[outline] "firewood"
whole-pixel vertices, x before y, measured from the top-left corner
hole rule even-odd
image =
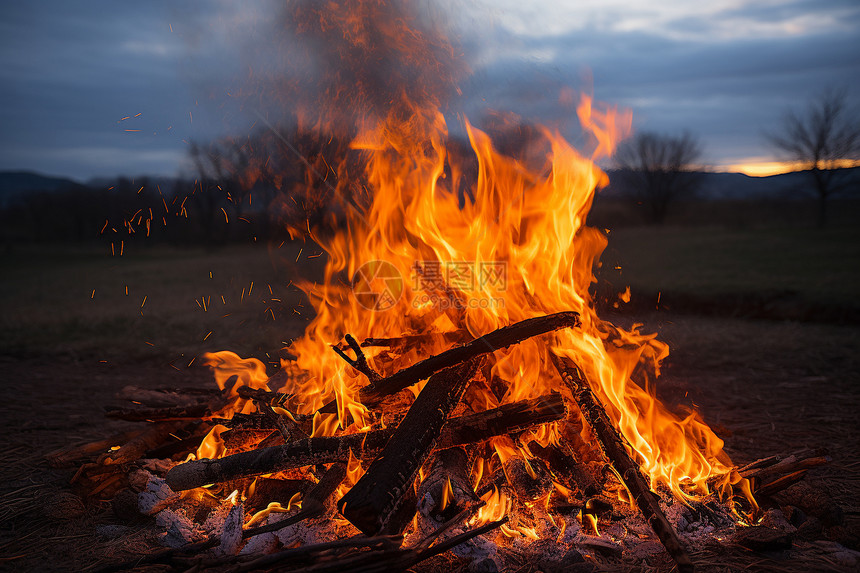
[[[775,477],[782,476],[804,469],[808,469],[829,463],[831,459],[823,448],[816,450],[804,450],[784,457],[780,456],[773,456],[776,462],[765,466],[756,465],[752,469],[748,466],[739,470],[740,475],[757,483],[761,483]]]
[[[533,337],[560,329],[579,326],[580,322],[579,314],[575,312],[561,312],[554,314],[528,319],[496,330],[462,345],[448,350],[417,363],[360,390],[359,401],[366,406],[371,407],[377,404],[385,397],[400,391],[427,378],[444,369],[483,355],[494,352]],[[320,413],[337,413],[337,401],[332,401],[321,408]]]
[[[302,508],[297,514],[269,525],[250,528],[242,531],[241,538],[246,539],[261,534],[273,532],[303,520],[321,515],[330,504],[329,500],[345,477],[346,473],[345,464],[339,463],[332,465],[322,478],[308,493],[303,499]],[[207,539],[175,548],[169,549],[138,557],[133,560],[109,565],[98,569],[96,573],[108,573],[132,568],[144,564],[167,563],[180,554],[190,554],[194,555],[220,544],[222,540],[220,536],[213,536]],[[225,560],[218,560],[212,565],[223,564]]]
[[[445,427],[436,448],[442,449],[456,445],[478,442],[500,435],[513,433],[534,426],[563,419],[568,413],[561,394],[553,394],[509,404],[487,411],[451,419]]]
[[[459,342],[470,337],[467,330],[457,330],[452,332],[440,333],[434,333],[403,335],[399,337],[381,338],[370,337],[363,340],[361,344],[362,347],[384,347],[391,348],[396,350],[406,348],[411,346],[436,343],[444,343]]]
[[[105,415],[108,418],[119,419],[129,421],[155,421],[188,420],[198,420],[209,415],[211,411],[209,405],[204,403],[187,406],[177,406],[158,408],[107,408]]]
[[[350,358],[343,349],[337,346],[331,346],[335,352],[355,369],[366,376],[371,385],[378,383],[382,379],[381,375],[370,367],[361,347],[352,335],[346,334],[345,339],[348,345],[356,355],[355,359]]]
[[[606,456],[615,468],[647,521],[677,565],[679,571],[691,572],[695,569],[690,558],[658,503],[638,465],[628,453],[621,435],[613,425],[605,410],[593,393],[576,364],[551,354],[555,366],[565,383],[570,389],[586,421],[594,432]]]
[[[771,496],[800,481],[805,477],[807,470],[800,470],[781,477],[762,485],[755,490],[755,495]]]
[[[475,504],[479,499],[473,490],[469,473],[469,456],[463,448],[457,447],[436,451],[427,475],[418,488],[419,511],[427,524],[437,528],[444,522],[456,515],[466,507]]]
[[[186,421],[173,421],[169,422],[161,422],[153,424],[144,431],[115,451],[108,452],[99,458],[98,462],[104,465],[114,465],[130,463],[140,459],[146,452],[159,446],[173,433],[180,432],[190,424]]]
[[[140,429],[134,429],[116,435],[110,438],[77,445],[64,447],[46,454],[45,457],[51,466],[56,467],[63,467],[87,458],[95,454],[104,452],[110,448],[116,446],[120,446],[144,432],[146,430]]]
[[[574,486],[580,490],[585,497],[595,496],[601,489],[592,475],[568,448],[564,444],[550,445],[545,448],[533,442],[529,446],[529,450],[549,463],[554,475],[570,487]]]
[[[257,475],[317,464],[348,460],[350,451],[355,457],[372,458],[379,453],[394,433],[394,427],[336,437],[317,437],[294,441],[286,445],[268,447],[240,453],[213,460],[206,459],[188,462],[176,466],[168,472],[166,479],[175,492],[247,476]],[[533,426],[560,420],[566,416],[561,396],[557,393],[544,397],[513,403],[479,413],[451,419],[446,425],[436,445],[440,448],[444,448],[473,443]]]
[[[470,361],[432,375],[427,383],[381,453],[355,485],[338,503],[339,512],[366,535],[373,535],[382,530],[402,501],[403,495],[413,484],[419,469],[431,452],[451,411],[460,400],[478,367],[478,360]]]

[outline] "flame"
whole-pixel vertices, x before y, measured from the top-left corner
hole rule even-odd
[[[217,459],[225,456],[227,449],[224,440],[221,436],[221,433],[228,430],[226,426],[218,424],[212,428],[202,441],[195,454],[195,459]]]
[[[321,48],[365,57],[356,61],[356,95],[353,101],[343,77],[325,79],[318,108],[334,117],[306,115],[311,107],[298,104],[301,124],[320,136],[349,133],[351,153],[361,158],[361,172],[337,170],[338,180],[330,186],[342,200],[343,220],[333,231],[307,221],[288,225],[292,236],[311,238],[328,254],[322,283],[298,281],[316,313],[302,337],[289,345],[297,367],[308,375],[288,379],[281,391],[295,397],[289,409],[301,415],[313,415],[313,436],[369,428],[377,419],[357,398],[368,380],[330,350],[348,333],[359,339],[464,332],[473,338],[513,323],[548,313],[573,310],[581,314],[582,328],[558,331],[553,338],[532,339],[493,354],[489,377],[507,384],[500,397],[488,391],[471,391],[467,407],[476,411],[557,391],[570,395],[552,364],[550,353],[574,360],[653,485],[664,484],[682,501],[708,492],[707,478],[728,473],[731,465],[720,440],[694,411],[681,417],[657,401],[654,385],[669,347],[635,325],[625,330],[599,318],[589,288],[596,281],[593,272],[608,241],[604,233],[585,224],[596,192],[609,182],[597,162],[612,155],[617,142],[630,133],[631,114],[581,95],[575,112],[583,131],[583,152],[573,148],[558,131],[545,127],[532,127],[521,153],[500,153],[490,134],[463,119],[468,149],[452,145],[440,94],[387,88],[382,97],[367,88],[368,66],[386,42],[399,63],[425,72],[439,53],[446,53],[451,46],[428,30],[414,31],[409,17],[385,21],[383,3],[346,2],[343,9],[318,9],[314,3],[299,3],[296,30],[317,39],[334,35],[331,43],[317,43]],[[228,392],[234,398],[239,385],[268,389],[264,365],[259,361],[223,352],[205,355],[222,391],[234,375],[238,379]],[[435,335],[395,353],[368,352],[369,366],[385,376],[454,345],[454,339]],[[510,504],[504,493],[494,489],[478,519],[500,518]],[[501,463],[514,455],[530,457],[506,437],[491,441]],[[530,433],[540,444],[556,443],[563,438],[556,423]],[[326,418],[314,412],[330,400],[336,400],[337,415]],[[351,456],[348,482],[354,483],[362,468]],[[343,113],[354,102],[357,116],[345,129]],[[309,166],[308,192],[312,191],[315,168]],[[235,411],[254,407],[236,398]],[[480,481],[485,469],[482,461],[473,477]],[[573,101],[572,92],[564,92],[565,101]],[[620,299],[630,300],[629,288]]]

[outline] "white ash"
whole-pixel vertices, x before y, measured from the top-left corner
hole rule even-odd
[[[240,555],[257,555],[273,553],[279,547],[279,542],[277,537],[274,532],[268,532],[262,534],[251,536],[239,552]],[[259,525],[264,525],[269,524],[268,517]]]
[[[172,490],[162,478],[150,475],[150,477],[146,484],[145,488],[138,496],[138,506],[141,513],[148,515],[152,515],[161,511],[180,499],[180,495]]]
[[[208,536],[220,536],[224,528],[225,523],[232,508],[232,504],[228,502],[222,503],[209,513],[206,519],[201,525],[202,530],[204,530]]]
[[[173,548],[178,548],[197,541],[203,540],[206,536],[205,532],[188,516],[182,508],[175,511],[167,508],[156,515],[156,524],[165,529],[165,533],[160,536],[161,543],[166,546]]]
[[[486,535],[478,536],[456,546],[449,550],[456,556],[469,561],[469,571],[476,573],[490,573],[504,570],[504,563],[496,545],[487,535],[495,536],[498,532],[494,531]],[[429,491],[418,501],[418,529],[423,537],[428,535],[437,530],[442,524],[430,515],[431,508],[436,507],[436,502]],[[436,543],[440,542],[465,532],[466,528],[461,527],[452,529],[440,536]]]
[[[244,519],[244,504],[240,502],[231,507],[225,519],[220,536],[220,542],[213,552],[218,556],[225,556],[237,554],[242,545],[243,540],[242,536]]]
[[[728,508],[712,500],[706,503],[692,502],[689,507],[679,502],[672,500],[671,505],[662,503],[660,504],[668,520],[677,532],[680,538],[692,544],[706,538],[713,537],[715,533],[721,532],[731,533],[735,528],[734,521]]]
[[[276,531],[275,535],[284,547],[290,547],[298,544],[304,546],[324,542],[337,537],[333,529],[333,520],[324,518],[309,520],[304,520],[283,528]],[[294,514],[291,513],[279,513],[277,514],[270,514],[269,518],[274,524]]]

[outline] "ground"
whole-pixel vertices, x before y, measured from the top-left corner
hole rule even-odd
[[[151,542],[145,526],[134,526],[119,535],[106,525],[119,524],[105,499],[72,497],[74,469],[52,469],[44,460],[44,454],[67,444],[102,438],[125,426],[103,419],[103,407],[114,402],[113,394],[127,384],[148,387],[210,385],[206,371],[191,360],[201,351],[229,348],[275,361],[279,344],[300,333],[308,314],[299,294],[288,284],[291,271],[271,264],[272,256],[318,273],[318,264],[300,244],[277,250],[235,248],[220,252],[149,250],[112,260],[101,253],[40,248],[14,250],[0,259],[3,274],[0,343],[0,381],[3,393],[3,436],[0,454],[0,568],[17,571],[80,570],[121,558]],[[806,447],[827,447],[834,462],[810,473],[806,481],[829,492],[845,511],[845,540],[857,535],[860,512],[860,453],[856,445],[860,419],[860,335],[853,321],[838,321],[838,311],[824,321],[749,318],[743,307],[688,307],[667,310],[620,311],[612,320],[641,322],[669,343],[672,350],[658,389],[668,403],[693,402],[706,420],[726,442],[726,450],[737,464]],[[840,280],[823,279],[824,295],[815,296],[819,283],[799,279],[790,286],[798,299],[825,303],[831,309],[848,308],[856,290],[857,252],[849,238],[857,234],[846,230],[837,241],[826,241],[827,247],[801,255],[792,249],[789,264],[753,282],[746,281],[745,266],[761,263],[724,256],[722,277],[740,277],[719,284],[719,273],[707,283],[715,298],[741,290],[777,291],[793,268],[826,256],[842,261]],[[652,230],[640,230],[639,241],[631,234],[611,246],[635,292],[690,292],[683,277],[643,270],[638,285],[633,270],[645,255],[635,251],[648,240],[655,241]],[[666,249],[697,243],[702,259],[722,260],[714,254],[727,240],[725,236],[681,230],[660,232]],[[791,564],[752,552],[738,567],[792,570]],[[775,248],[782,253],[788,239],[778,239]],[[746,238],[735,234],[736,244],[743,245]]]

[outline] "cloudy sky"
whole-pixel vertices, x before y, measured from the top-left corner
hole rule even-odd
[[[445,11],[456,14],[454,24],[474,74],[463,84],[465,109],[474,111],[485,105],[534,118],[553,119],[561,87],[592,87],[597,99],[632,109],[635,128],[674,133],[687,130],[701,138],[709,164],[728,170],[776,161],[761,133],[776,126],[785,108],[801,106],[828,85],[848,88],[853,105],[860,107],[860,4],[855,0],[712,0],[706,4],[684,0],[485,1],[459,10],[457,1],[447,0]],[[259,58],[268,45],[270,0],[247,2],[205,0],[128,2],[102,1],[35,0],[3,3],[0,15],[0,170],[27,169],[84,180],[96,176],[155,174],[176,175],[184,165],[187,141],[249,128],[256,118],[230,98],[249,74],[249,53]]]

